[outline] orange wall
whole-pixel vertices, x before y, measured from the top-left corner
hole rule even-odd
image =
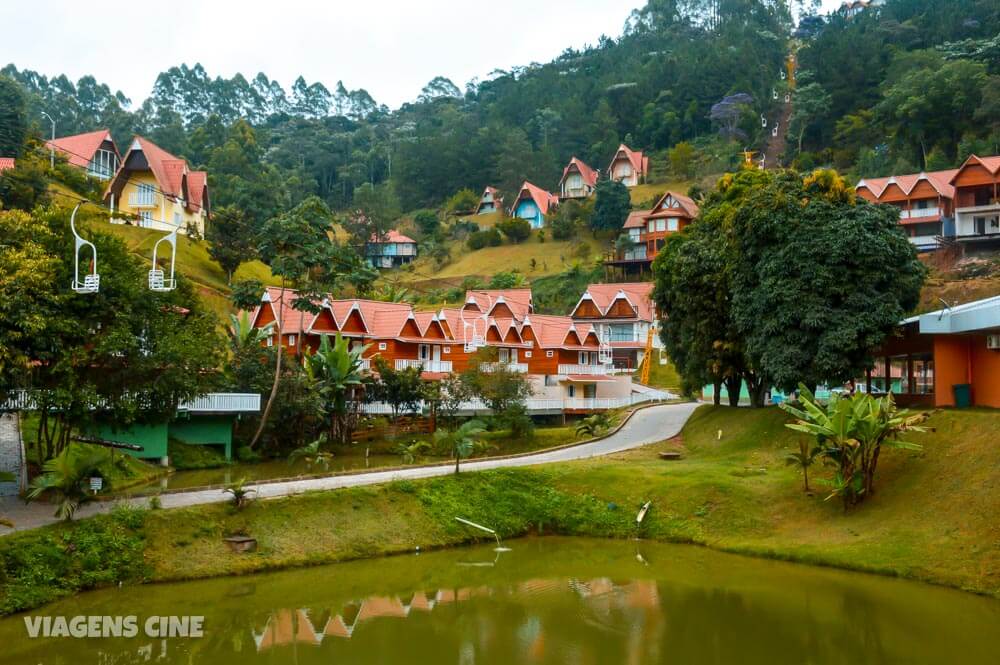
[[[953,384],[971,383],[973,404],[980,406],[1000,407],[1000,352],[987,349],[985,336],[967,335],[957,335],[953,336],[936,335],[934,341],[935,375],[935,394],[937,406],[954,406],[954,399],[952,388]]]

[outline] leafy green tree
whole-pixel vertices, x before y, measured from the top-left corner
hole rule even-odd
[[[792,113],[789,119],[789,130],[797,140],[797,152],[801,154],[804,134],[815,124],[822,122],[830,107],[831,101],[830,97],[819,83],[813,82],[797,88],[794,93],[795,98]]]
[[[383,238],[392,228],[400,214],[399,203],[391,187],[384,185],[376,186],[366,183],[354,190],[353,205],[356,213],[348,216],[343,223],[345,227],[352,236],[355,247],[362,248],[372,237]]]
[[[316,353],[305,356],[305,365],[310,376],[316,380],[318,391],[324,402],[324,407],[328,420],[330,441],[342,444],[347,444],[356,425],[363,381],[362,372],[362,363],[363,355],[369,347],[368,345],[349,348],[349,342],[338,333],[335,337],[332,346],[327,335],[322,336],[319,348]]]
[[[4,208],[30,211],[41,205],[47,205],[50,199],[49,186],[49,159],[47,154],[43,156],[37,146],[30,145],[16,161],[14,168],[0,172],[0,203]]]
[[[428,210],[420,210],[414,216],[414,222],[421,233],[426,239],[437,235],[440,229],[440,220],[438,216],[434,211]]]
[[[984,65],[968,61],[952,61],[933,67],[915,69],[907,73],[896,83],[887,89],[877,111],[897,141],[918,152],[924,165],[932,147],[940,144],[949,151],[954,150],[962,136],[975,127],[975,111],[980,107],[988,79]]]
[[[99,473],[100,468],[107,464],[109,459],[109,450],[88,446],[72,445],[44,463],[42,475],[33,479],[26,497],[30,502],[44,496],[52,497],[57,507],[53,516],[70,522],[80,506],[95,499],[95,495],[89,490],[89,477]]]
[[[232,292],[230,296],[230,300],[237,309],[248,311],[252,310],[260,304],[261,296],[264,289],[264,284],[258,280],[253,279],[239,281],[231,284]]]
[[[417,407],[423,396],[423,391],[420,367],[409,367],[398,370],[392,366],[381,356],[376,356],[374,360],[375,370],[378,375],[378,379],[368,386],[368,396],[371,400],[385,402],[392,408],[394,420],[398,418],[401,411],[405,410],[412,411]]]
[[[612,180],[600,180],[596,188],[596,195],[593,214],[591,218],[591,228],[595,231],[616,231],[621,229],[631,209],[631,201],[628,188],[620,182]]]
[[[732,313],[750,365],[764,369],[777,386],[788,391],[800,383],[842,382],[862,374],[871,362],[871,353],[917,304],[926,271],[899,225],[894,210],[860,201],[834,171],[819,171],[803,179],[792,172],[744,172],[719,184],[724,197],[738,202],[730,218],[728,267],[732,272]],[[753,200],[752,205],[738,203]]]
[[[96,246],[101,272],[101,293],[85,297],[70,290],[73,267],[72,240],[67,209],[38,209],[30,215],[20,211],[0,211],[0,281],[6,295],[0,316],[0,388],[32,388],[39,416],[36,445],[40,465],[65,450],[74,433],[102,425],[126,428],[138,423],[161,423],[175,416],[177,404],[216,388],[225,345],[215,315],[206,310],[181,272],[175,291],[154,294],[146,289],[146,267],[134,256],[119,237],[97,232],[91,213],[83,207],[76,223]]]
[[[8,76],[0,75],[0,156],[9,157],[16,157],[21,155],[27,134],[26,104],[24,95],[19,85]]]
[[[439,430],[434,434],[435,444],[439,447],[449,449],[455,460],[455,474],[460,473],[460,461],[473,455],[483,446],[478,437],[487,430],[485,426],[480,420],[468,420],[455,430]]]
[[[451,196],[445,203],[445,209],[452,214],[457,214],[468,213],[474,210],[477,206],[479,202],[479,197],[475,192],[468,188],[463,188]]]
[[[515,217],[502,220],[496,226],[513,244],[519,244],[531,236],[531,225],[529,221],[524,219]]]
[[[526,375],[511,370],[501,363],[497,363],[497,353],[495,348],[481,349],[471,360],[468,367],[460,376],[468,394],[483,401],[495,416],[501,416],[517,406],[525,407],[527,398],[533,393]]]
[[[243,211],[230,207],[223,207],[214,211],[207,232],[207,238],[211,243],[208,251],[211,258],[217,262],[227,274],[227,279],[231,284],[233,274],[242,263],[252,260],[256,257],[256,244],[253,228]]]
[[[693,176],[697,156],[697,152],[692,144],[686,140],[678,143],[668,151],[668,158],[673,173],[684,178],[689,178]]]

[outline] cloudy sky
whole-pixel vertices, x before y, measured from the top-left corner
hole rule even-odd
[[[486,76],[494,69],[550,60],[565,48],[595,43],[602,34],[618,37],[630,12],[644,0],[380,0],[287,0],[266,3],[255,0],[172,0],[168,2],[37,0],[32,2],[6,1],[0,4],[0,25],[3,33],[0,66],[9,62],[50,76],[64,73],[74,80],[88,73],[115,89],[120,89],[137,105],[148,95],[158,73],[174,65],[200,62],[211,76],[229,77],[240,71],[249,79],[261,70],[287,88],[300,73],[310,83],[318,80],[331,89],[342,79],[348,88],[366,88],[378,102],[394,107],[415,98],[424,84],[437,75],[449,76],[461,89],[469,79]],[[825,7],[839,6],[839,0],[822,0]]]

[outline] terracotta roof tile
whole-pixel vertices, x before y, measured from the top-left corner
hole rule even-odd
[[[63,137],[47,141],[46,145],[60,151],[66,155],[68,163],[79,167],[86,168],[94,154],[106,140],[111,141],[112,137],[108,129],[101,129],[90,132]]]
[[[549,214],[550,209],[558,205],[559,197],[527,181],[524,181],[515,202],[525,198],[525,196],[530,197],[543,215]]]
[[[15,168],[15,158],[11,157],[0,157],[0,172],[6,170]]]
[[[653,312],[652,293],[654,286],[652,282],[637,282],[633,283],[620,283],[590,284],[581,298],[581,302],[588,297],[595,305],[602,314],[606,313],[609,307],[619,298],[623,296],[636,308],[638,320],[650,322],[654,320]]]
[[[373,234],[369,241],[370,244],[393,243],[407,243],[416,244],[415,240],[395,230],[389,230],[385,235],[384,239],[380,240]]]
[[[584,183],[592,187],[596,186],[598,178],[599,172],[580,160],[574,155],[564,169],[560,181],[560,187],[574,167],[580,172]]]
[[[620,154],[623,153],[630,163],[634,171],[641,175],[648,175],[649,165],[649,158],[641,151],[636,151],[631,149],[623,143],[619,147],[608,168],[608,173],[611,175],[614,163],[618,159]]]

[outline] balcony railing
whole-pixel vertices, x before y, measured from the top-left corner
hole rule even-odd
[[[180,404],[177,410],[192,412],[256,412],[260,410],[261,398],[260,394],[252,393],[208,393],[189,402]]]
[[[936,216],[940,214],[940,210],[938,206],[920,209],[912,209],[908,211],[902,211],[900,218],[903,219],[916,219]]]
[[[525,363],[501,362],[488,362],[486,363],[480,363],[480,369],[484,372],[491,372],[496,371],[501,368],[503,368],[510,372],[523,373],[528,373],[528,365]]]
[[[361,371],[371,371],[371,360],[367,358],[361,359],[359,367]]]
[[[155,207],[157,204],[155,192],[147,191],[137,191],[129,194],[128,199],[129,206],[134,207]]]
[[[452,361],[409,359],[396,359],[395,364],[395,368],[399,371],[410,368],[418,368],[422,371],[431,372],[441,372],[446,373],[452,371]]]
[[[577,374],[580,375],[604,375],[608,374],[609,369],[607,365],[601,364],[558,364],[558,374],[563,375]]]

